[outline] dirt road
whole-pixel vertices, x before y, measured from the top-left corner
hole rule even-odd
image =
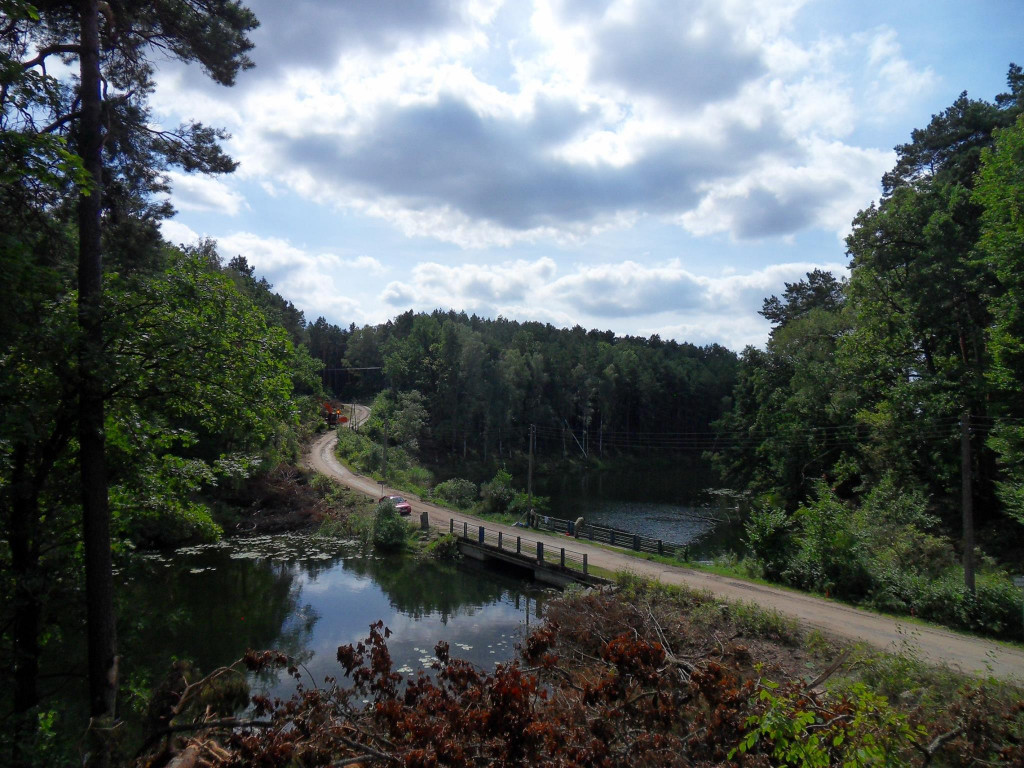
[[[704,590],[727,599],[754,603],[796,618],[805,626],[839,638],[864,641],[882,649],[895,650],[906,644],[916,648],[920,658],[967,672],[1024,682],[1024,652],[992,642],[939,629],[912,624],[902,624],[897,620],[815,597],[680,567],[668,566],[633,557],[627,553],[612,551],[575,539],[570,548],[588,554],[589,563],[611,571],[627,570],[668,583]],[[307,457],[309,467],[350,487],[376,498],[382,495],[381,485],[366,477],[352,473],[338,461],[333,452],[337,437],[332,430],[316,441]],[[467,518],[472,516],[451,511],[420,500],[403,491],[401,495],[409,500],[415,513],[428,512],[431,525],[448,530],[450,517]],[[529,536],[555,548],[565,546],[565,537],[533,531]],[[487,526],[511,536],[521,535],[522,530],[487,522]],[[368,418],[368,409],[356,405],[355,424]],[[383,493],[399,493],[386,487]]]

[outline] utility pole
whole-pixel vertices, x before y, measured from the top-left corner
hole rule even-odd
[[[531,424],[529,428],[529,444],[528,467],[528,507],[532,512],[533,506],[533,470],[534,460],[535,434],[535,425]]]
[[[386,481],[387,475],[388,443],[388,425],[387,421],[383,421],[383,440],[382,444],[383,464],[383,476]]]
[[[973,500],[972,491],[972,459],[970,441],[970,409],[965,409],[962,414],[961,421],[962,498],[963,522],[963,562],[965,586],[971,593],[975,593],[974,552]]]

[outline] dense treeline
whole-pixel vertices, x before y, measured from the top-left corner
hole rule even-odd
[[[743,350],[732,410],[716,425],[724,447],[715,457],[727,482],[754,492],[757,502],[747,538],[766,573],[791,583],[867,600],[891,609],[916,611],[959,625],[1009,632],[1018,622],[1019,595],[974,551],[974,531],[984,550],[1019,564],[1024,514],[1024,399],[1022,292],[1024,225],[1022,214],[1024,74],[1019,66],[1009,67],[1009,91],[990,102],[963,96],[897,149],[897,164],[883,179],[883,198],[857,215],[847,241],[851,273],[847,281],[817,270],[764,303],[762,314],[773,323],[767,348]],[[975,585],[975,567],[986,576]],[[963,571],[952,564],[959,555]]]
[[[319,320],[308,327],[311,353],[324,359],[328,371],[343,369],[329,382],[340,397],[363,397],[385,388],[400,392],[419,392],[428,418],[418,442],[436,454],[449,453],[485,458],[527,449],[529,424],[536,424],[538,452],[598,455],[613,449],[649,447],[658,443],[657,435],[706,432],[722,412],[723,403],[735,383],[736,354],[716,344],[704,347],[652,338],[616,337],[612,331],[556,328],[549,324],[486,319],[452,311],[414,314],[411,310],[382,325],[343,330]]]
[[[173,212],[162,196],[167,168],[223,174],[235,165],[220,149],[221,132],[196,123],[163,130],[150,118],[147,102],[154,72],[146,57],[154,45],[180,60],[198,62],[216,82],[230,85],[239,70],[248,67],[249,33],[257,21],[244,6],[224,0],[196,3],[0,2],[0,415],[0,652],[6,661],[0,672],[0,762],[14,766],[71,762],[60,737],[72,739],[93,763],[105,762],[117,717],[116,698],[132,674],[118,668],[113,566],[135,546],[218,534],[206,500],[211,489],[231,485],[297,454],[304,433],[319,419],[320,367],[295,340],[302,316],[255,277],[242,257],[224,266],[210,242],[186,249],[171,248],[159,235],[159,221]],[[88,710],[72,723],[67,691],[88,678]],[[47,68],[59,55],[67,66]]]

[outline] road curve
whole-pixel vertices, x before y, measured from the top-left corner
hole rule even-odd
[[[667,583],[703,590],[733,601],[751,602],[797,619],[805,626],[842,639],[866,642],[884,650],[895,651],[906,645],[915,647],[920,658],[936,664],[945,664],[966,673],[1024,682],[1024,652],[993,642],[940,629],[913,624],[902,624],[897,620],[816,597],[681,567],[670,566],[633,557],[625,552],[611,551],[580,540],[572,540],[572,550],[587,553],[589,563],[611,571],[626,570]],[[308,467],[349,487],[376,498],[382,495],[381,484],[352,472],[341,464],[333,453],[338,435],[330,430],[314,442],[306,458]],[[410,503],[415,513],[427,511],[431,525],[447,531],[450,517],[473,518],[464,512],[458,513],[421,500],[406,492],[385,488],[383,493],[401,493]],[[532,531],[529,536],[555,549],[566,545],[564,536]],[[489,529],[500,530],[510,536],[522,535],[523,530],[485,521]],[[369,408],[355,406],[353,423],[360,424],[369,416]]]

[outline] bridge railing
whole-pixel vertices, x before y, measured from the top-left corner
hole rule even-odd
[[[685,560],[689,560],[689,545],[648,537],[625,530],[584,523],[577,532],[575,522],[545,515],[537,515],[536,528],[570,535],[578,539],[585,539],[624,548]]]
[[[545,546],[544,542],[518,535],[506,534],[502,531],[482,525],[477,521],[458,520],[450,517],[450,532],[460,538],[474,543],[491,547],[549,567],[575,571],[589,576],[588,554],[563,547]]]

